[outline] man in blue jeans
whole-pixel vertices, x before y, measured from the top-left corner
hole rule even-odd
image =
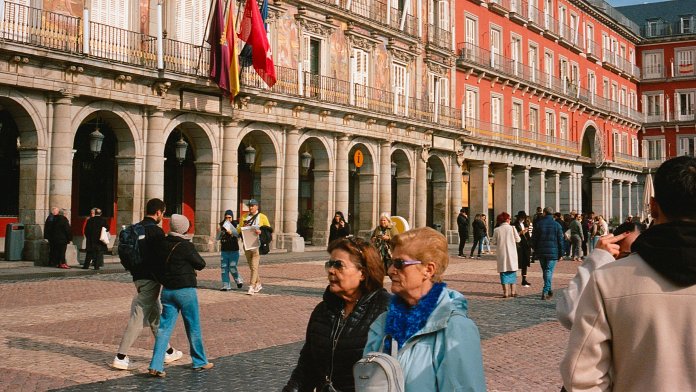
[[[563,231],[561,225],[553,219],[553,210],[547,206],[543,211],[544,216],[535,223],[532,238],[532,242],[536,257],[539,259],[543,274],[544,285],[542,291],[541,300],[547,300],[553,297],[552,284],[553,271],[558,260],[563,254]]]

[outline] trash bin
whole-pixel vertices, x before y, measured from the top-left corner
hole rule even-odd
[[[20,223],[9,223],[6,227],[5,248],[4,246],[5,258],[6,261],[17,261],[22,259],[22,256],[24,244],[24,225]]]

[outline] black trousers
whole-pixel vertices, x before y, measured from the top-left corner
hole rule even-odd
[[[62,243],[49,242],[50,249],[49,254],[49,265],[55,266],[66,263],[65,255],[68,244]]]
[[[468,235],[467,234],[459,233],[459,244],[458,255],[463,256],[464,254],[464,250]]]
[[[470,256],[473,256],[475,250],[478,249],[478,255],[480,258],[481,254],[482,237],[478,237],[474,236],[473,243],[470,254]]]
[[[88,268],[92,262],[95,268],[96,269],[102,267],[104,262],[104,252],[100,249],[93,250],[87,250],[86,255],[85,261],[82,268]]]

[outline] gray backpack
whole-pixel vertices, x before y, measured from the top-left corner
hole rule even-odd
[[[390,337],[392,342],[391,349],[391,355],[384,352],[384,339],[381,345],[379,352],[370,352],[353,366],[353,373],[356,392],[404,392],[405,388],[404,375],[400,364],[397,358],[398,344],[395,339]]]

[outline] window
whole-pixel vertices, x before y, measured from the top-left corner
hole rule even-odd
[[[551,111],[546,111],[545,116],[545,134],[549,136],[555,136],[555,113]]]
[[[664,150],[665,146],[664,139],[646,139],[645,142],[647,142],[647,151],[649,160],[663,160],[665,155],[665,151]]]
[[[615,131],[613,134],[613,145],[614,153],[621,153],[620,135],[619,133]]]
[[[552,87],[553,80],[553,69],[554,67],[553,54],[549,52],[545,52],[544,63],[544,69],[547,74],[547,79],[546,81],[548,89]]]
[[[602,36],[602,61],[604,62],[608,61],[610,49],[610,41],[609,36],[603,33]]]
[[[464,105],[466,124],[469,126],[474,126],[478,117],[478,92],[476,89],[467,87],[465,94],[465,105]]]
[[[501,47],[502,46],[501,39],[501,31],[495,28],[491,28],[490,33],[490,42],[491,62],[491,66],[495,67],[495,66],[499,65],[500,61]]]
[[[638,145],[639,145],[637,137],[633,136],[632,137],[631,139],[632,143],[631,156],[638,157],[639,155],[639,150]]]
[[[694,116],[694,91],[689,91],[687,92],[681,92],[675,93],[676,97],[676,103],[678,108],[677,115],[677,120],[683,121],[686,120],[693,120]]]
[[[511,38],[510,49],[511,58],[513,61],[512,66],[513,64],[513,71],[515,75],[519,75],[518,74],[520,68],[519,65],[521,61],[521,37],[513,35]]]
[[[694,26],[692,25],[693,19],[692,21],[693,16],[682,16],[680,19],[680,30],[681,34],[688,34],[694,32]]]
[[[590,98],[591,103],[594,103],[596,92],[596,79],[595,75],[592,71],[588,71],[588,87]]]
[[[696,138],[693,134],[689,136],[679,137],[678,140],[678,155],[687,155],[692,157],[696,157]]]
[[[560,36],[565,37],[568,32],[566,30],[566,7],[563,5],[559,5],[559,10],[558,17],[559,23],[559,32]]]
[[[522,128],[522,102],[518,101],[514,101],[512,105],[512,110],[511,114],[512,120],[512,125],[513,129],[517,130]]]
[[[491,116],[492,130],[498,132],[502,131],[501,127],[502,123],[502,97],[497,95],[491,95]]]
[[[608,99],[610,97],[609,90],[609,80],[606,78],[604,78],[603,81],[603,97]]]
[[[538,133],[538,128],[539,112],[538,108],[534,107],[530,107],[529,112],[529,117],[528,121],[529,125],[529,131],[533,133]]]
[[[438,27],[444,31],[450,31],[449,20],[449,2],[441,0],[438,3]]]
[[[477,20],[476,20],[468,16],[466,18],[466,24],[465,28],[466,32],[466,42],[472,45],[476,45],[478,36],[477,29]]]
[[[662,71],[662,67],[663,61],[662,56],[662,52],[647,52],[643,54],[643,67],[642,74],[645,79],[655,78],[659,78],[663,76]]]
[[[559,133],[559,138],[563,140],[567,140],[568,138],[568,117],[564,115],[560,115],[560,123],[559,128],[560,126]]]
[[[622,134],[621,137],[621,152],[628,155],[629,151],[628,150],[628,135],[626,134]]]
[[[449,88],[448,79],[440,76],[433,73],[429,73],[428,78],[428,99],[431,104],[435,102],[437,97],[438,104],[441,108],[441,106],[448,106],[449,102]]]
[[[406,112],[406,97],[408,92],[407,89],[407,75],[406,68],[404,65],[393,63],[392,67],[393,81],[394,105],[395,114],[404,115]]]
[[[530,68],[531,72],[530,78],[532,82],[536,82],[537,78],[537,71],[538,65],[537,67],[538,57],[538,50],[536,45],[530,44],[528,52],[528,64]]]
[[[593,51],[597,49],[594,48],[594,30],[593,25],[587,23],[586,28],[586,48],[585,48],[587,53],[597,53]]]
[[[677,62],[674,76],[687,76],[694,75],[694,49],[686,49],[682,50],[676,50],[675,55]]]
[[[545,29],[550,30],[552,25],[553,15],[553,0],[545,0],[544,3],[545,4],[544,8],[545,24]]]
[[[663,119],[662,113],[663,115],[663,94],[650,94],[643,96],[643,112],[645,113],[647,122],[657,122]]]
[[[570,25],[571,33],[570,31],[572,43],[575,45],[578,45],[578,37],[579,23],[579,19],[577,15],[571,13],[570,16]]]
[[[92,36],[100,35],[109,36],[106,40],[94,40],[90,49],[92,53],[97,56],[126,62],[130,59],[127,47],[132,36],[121,34],[115,34],[106,30],[102,24],[126,30],[130,27],[129,20],[130,10],[128,1],[93,0],[91,4],[91,21],[99,24],[92,26]],[[179,15],[177,23],[189,23],[187,30],[179,29],[176,33],[179,40],[198,45],[202,44],[203,33],[202,29],[195,29],[192,23],[201,7],[195,7],[199,4],[193,4],[183,8],[183,15]],[[179,1],[178,7],[182,7],[183,2]],[[204,16],[207,10],[203,9]],[[203,26],[206,20],[203,19]]]

